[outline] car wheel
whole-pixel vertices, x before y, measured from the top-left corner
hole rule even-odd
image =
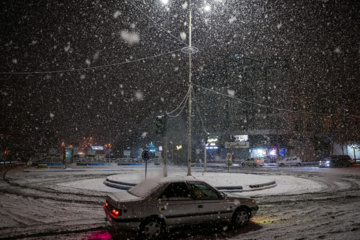
[[[297,163],[296,166],[301,166],[301,163]]]
[[[284,164],[282,163],[278,166],[283,167],[284,167]]]
[[[141,237],[141,239],[148,240],[158,239],[162,235],[163,229],[163,224],[159,219],[153,218],[149,218],[142,223],[140,227],[139,234]]]
[[[244,208],[240,208],[235,211],[232,218],[232,225],[235,227],[239,227],[247,225],[249,221],[250,217],[249,217],[250,215],[248,210]]]
[[[241,166],[244,167],[245,167],[245,163],[241,163]]]

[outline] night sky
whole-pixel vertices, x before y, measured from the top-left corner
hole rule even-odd
[[[92,137],[101,145],[111,140],[119,144],[130,144],[132,139],[141,135],[142,128],[153,122],[156,115],[163,111],[171,111],[179,105],[187,92],[188,70],[188,56],[180,51],[188,45],[188,4],[184,1],[171,1],[165,6],[159,1],[68,1],[21,0],[17,1],[1,1],[1,31],[0,78],[1,120],[0,134],[10,135],[13,141],[29,147],[38,147],[41,137],[45,146],[52,146],[64,141],[75,144],[83,137]],[[203,1],[193,1],[193,27],[192,44],[200,50],[193,57],[193,74],[195,83],[208,87],[214,86],[220,79],[201,79],[202,70],[216,66],[226,58],[236,54],[255,59],[277,57],[289,60],[291,77],[288,83],[293,86],[293,91],[303,96],[328,97],[332,100],[340,98],[350,102],[360,91],[360,1],[280,1],[225,1],[213,0],[211,12],[204,12]]]

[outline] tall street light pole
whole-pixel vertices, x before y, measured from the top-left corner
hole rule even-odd
[[[191,132],[192,125],[192,115],[191,117],[192,111],[192,78],[191,80],[192,74],[192,57],[191,59],[192,51],[192,7],[191,0],[189,0],[189,49],[188,53],[189,59],[189,95],[188,108],[189,106],[188,112],[189,110],[188,119],[188,163],[187,161],[188,169],[187,176],[191,176],[191,169],[192,141],[192,130]]]
[[[197,48],[193,48],[192,45],[192,4],[191,0],[188,0],[189,4],[189,25],[188,23],[189,29],[189,46],[182,49],[183,52],[188,54],[189,62],[189,89],[188,112],[189,110],[188,117],[188,155],[187,160],[188,170],[187,175],[191,177],[191,172],[192,150],[192,91],[193,87],[192,80],[192,59],[191,55],[199,50]],[[165,5],[168,1],[166,0],[162,0]]]

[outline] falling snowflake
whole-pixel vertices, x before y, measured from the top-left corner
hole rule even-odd
[[[52,113],[50,113],[50,118],[54,118],[56,116]]]
[[[230,88],[227,92],[229,93],[227,94],[233,97],[235,96],[235,91],[234,90],[230,90]]]
[[[145,138],[146,137],[148,133],[147,132],[143,132],[141,136],[143,138]]]
[[[139,91],[136,91],[135,94],[136,99],[139,100],[143,100],[143,92]]]
[[[64,51],[67,52],[70,50],[70,43],[68,43],[68,45],[64,47]]]
[[[99,58],[100,52],[101,51],[96,51],[96,52],[93,57],[94,60],[97,60]]]
[[[237,19],[235,16],[233,17],[228,20],[230,24],[236,21]]]
[[[122,30],[120,33],[121,37],[127,44],[131,45],[136,44],[140,42],[140,37],[139,33],[134,32],[130,32],[127,30]]]
[[[341,49],[339,47],[335,49],[334,52],[339,54],[340,52],[341,54]]]
[[[121,14],[121,12],[120,11],[116,11],[113,16],[114,18],[118,18]]]
[[[185,32],[181,32],[180,35],[181,39],[184,40],[186,39],[186,33]]]

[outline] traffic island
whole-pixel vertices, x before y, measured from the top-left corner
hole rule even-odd
[[[216,173],[212,172],[208,173],[198,172],[193,172],[191,177],[207,182],[219,190],[226,192],[244,192],[261,190],[275,187],[277,186],[276,181],[267,176],[261,176],[253,174],[227,173]],[[125,174],[108,176],[103,183],[107,186],[110,187],[123,190],[127,190],[144,180],[143,176],[138,173],[132,174]],[[148,178],[162,177],[157,173],[153,173],[148,176]],[[177,172],[171,174],[171,176],[183,176],[183,173],[175,173]]]

